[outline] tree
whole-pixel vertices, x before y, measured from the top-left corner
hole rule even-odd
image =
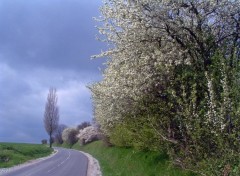
[[[83,122],[77,126],[77,129],[78,131],[83,129],[89,126],[91,126],[91,123],[89,122],[85,122],[87,121]]]
[[[173,1],[141,0],[106,0],[101,10],[102,14],[100,33],[104,35],[103,40],[108,42],[111,47],[98,56],[108,56],[107,67],[103,73],[104,79],[100,82],[94,84],[90,88],[93,93],[95,119],[101,126],[101,130],[108,136],[126,133],[130,135],[128,142],[133,143],[133,139],[137,139],[136,144],[145,143],[143,139],[147,136],[147,139],[156,139],[165,145],[172,158],[181,158],[181,164],[200,162],[202,155],[215,161],[222,161],[221,166],[216,175],[220,175],[229,160],[234,166],[237,157],[233,156],[239,152],[240,100],[240,73],[240,1],[234,0],[205,1],[201,0]],[[206,168],[202,171],[208,175],[214,175],[212,170],[207,173]],[[220,164],[216,162],[213,168]],[[222,158],[218,160],[213,157]]]
[[[62,132],[63,132],[66,127],[67,129],[67,126],[63,124],[60,124],[57,129],[55,133],[54,134],[54,142],[59,143],[57,144],[62,144],[63,142],[62,136]]]
[[[45,129],[49,136],[50,148],[52,147],[52,138],[55,131],[57,130],[59,121],[59,109],[57,105],[57,92],[55,88],[50,88],[49,91],[46,104],[45,106],[44,119],[44,123]]]
[[[80,145],[84,145],[91,142],[98,140],[99,140],[100,137],[99,132],[94,126],[88,126],[84,128],[85,129],[80,130],[78,135],[77,136],[78,140],[79,138]]]
[[[78,132],[79,131],[75,128],[65,128],[62,134],[62,137],[63,141],[71,145],[75,144],[78,140],[77,136]]]
[[[41,141],[42,144],[47,144],[47,139],[44,139],[42,140]]]
[[[239,18],[239,1],[229,1],[225,0],[217,1],[204,1],[200,0],[192,1],[167,1],[143,0],[137,1],[133,0],[129,1],[123,0],[107,0],[102,10],[104,26],[99,28],[99,31],[107,37],[104,39],[114,46],[99,56],[107,56],[110,58],[107,64],[107,68],[104,72],[104,80],[94,85],[93,91],[94,93],[95,101],[102,101],[96,104],[97,118],[103,127],[109,125],[103,125],[104,122],[110,124],[114,123],[112,119],[120,119],[119,114],[116,110],[122,112],[130,110],[137,100],[141,99],[147,92],[159,90],[160,93],[168,85],[163,82],[169,83],[169,80],[174,79],[171,72],[173,69],[180,70],[181,65],[187,65],[200,73],[205,73],[207,74],[202,77],[209,77],[209,72],[213,57],[216,51],[221,50],[228,59],[230,65],[234,65],[233,55],[240,56],[238,51],[239,45],[240,16]],[[202,98],[207,85],[201,84],[196,84],[198,99]],[[202,80],[201,74],[199,74],[198,79]],[[210,94],[207,89],[206,93]],[[100,103],[102,107],[98,107]]]

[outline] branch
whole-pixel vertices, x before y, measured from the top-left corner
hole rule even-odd
[[[186,48],[186,45],[182,42],[180,38],[179,38],[175,35],[173,35],[170,31],[169,25],[167,24],[165,24],[166,27],[166,31],[171,38],[176,40],[181,46],[181,47]]]
[[[190,3],[192,7],[190,10],[192,10],[198,17],[199,13],[197,9],[194,5],[193,2]]]
[[[164,140],[174,144],[177,144],[178,142],[178,141],[174,139],[170,139],[161,134],[154,126],[150,121],[150,123],[151,127],[155,130],[158,135],[162,137],[163,140],[164,138]]]

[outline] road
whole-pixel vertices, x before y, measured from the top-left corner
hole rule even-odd
[[[40,161],[29,165],[23,166],[13,170],[1,175],[2,176],[85,176],[87,175],[87,171],[88,161],[87,157],[81,153],[75,150],[59,148],[57,148],[58,152],[53,156],[45,160]]]

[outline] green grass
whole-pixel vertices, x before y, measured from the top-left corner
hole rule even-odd
[[[47,145],[35,144],[29,144],[11,143],[0,143],[0,168],[4,168],[9,167],[23,163],[29,160],[30,160],[46,156],[52,153],[53,150],[46,146]]]
[[[72,148],[83,151],[89,153],[95,157],[99,161],[103,176],[193,176],[196,175],[187,171],[184,171],[171,165],[168,157],[165,153],[149,152],[143,152],[134,150],[129,148],[109,147],[105,147],[101,141],[97,141],[82,147],[81,148],[77,142]],[[68,147],[67,145],[63,145],[64,147]]]

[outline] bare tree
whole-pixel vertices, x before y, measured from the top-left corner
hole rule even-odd
[[[77,126],[77,129],[78,131],[83,129],[89,126],[91,126],[91,123],[89,122],[85,122],[87,121],[83,122]]]
[[[58,127],[59,119],[59,109],[57,105],[57,92],[55,88],[50,88],[49,91],[46,104],[45,106],[44,119],[44,124],[46,131],[49,135],[50,149],[52,146],[52,136],[54,132],[55,132]]]

